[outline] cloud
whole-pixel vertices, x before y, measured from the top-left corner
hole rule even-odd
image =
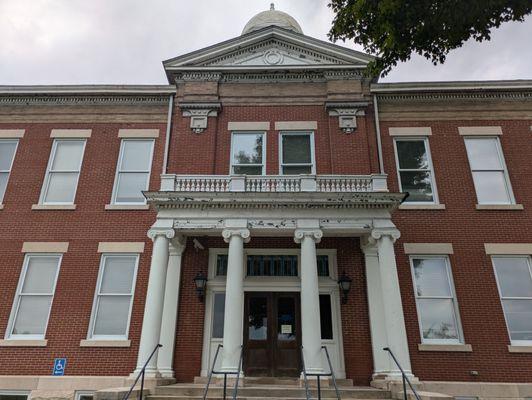
[[[0,0],[0,84],[150,84],[167,83],[161,61],[238,36],[248,20],[258,12],[269,8],[269,0],[197,0],[193,2],[178,0],[31,0]],[[444,66],[433,67],[429,62],[418,56],[396,67],[384,81],[532,78],[532,50],[529,38],[532,37],[532,18],[528,18],[525,23],[511,23],[494,32],[492,41],[480,44],[469,42],[462,48],[453,52]],[[276,8],[287,12],[297,19],[307,35],[326,40],[333,17],[326,0],[277,0]],[[339,43],[343,45],[361,50],[360,47]]]

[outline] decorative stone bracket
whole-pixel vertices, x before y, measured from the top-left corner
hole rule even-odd
[[[204,132],[208,125],[208,117],[216,117],[221,109],[221,103],[183,103],[178,106],[181,108],[183,117],[190,117],[190,127],[194,133],[199,134]]]
[[[356,102],[334,103],[326,103],[326,108],[330,116],[337,116],[339,119],[339,126],[342,131],[347,134],[353,133],[357,127],[356,117],[365,115],[365,111],[361,108],[367,107],[369,103],[365,102]]]

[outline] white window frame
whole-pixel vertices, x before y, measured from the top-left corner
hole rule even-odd
[[[30,391],[20,390],[0,390],[0,396],[26,396],[26,399],[29,399],[30,393]]]
[[[285,164],[283,161],[283,136],[296,135],[298,136],[307,135],[310,137],[311,166],[311,170],[310,174],[315,176],[316,172],[315,150],[314,135],[314,131],[303,130],[301,131],[279,131],[279,175],[285,175],[283,172],[283,166],[307,166],[310,164]]]
[[[93,304],[87,337],[90,340],[128,340],[133,305],[134,299],[140,254],[136,253],[102,253],[100,259],[100,263],[96,287],[94,295]],[[135,267],[130,294],[105,294],[102,296],[131,296],[130,305],[129,307],[127,325],[125,335],[95,335],[94,330],[99,304],[100,292],[104,271],[105,261],[109,257],[135,257]]]
[[[86,146],[86,139],[74,139],[63,138],[59,139],[54,139],[48,163],[39,201],[39,204],[46,205],[71,205],[75,203],[75,200],[84,157],[84,154]],[[74,194],[73,198],[71,202],[55,202],[45,201],[49,188],[50,180],[50,176],[55,173],[77,173],[76,186],[75,184]],[[78,169],[76,170],[64,170],[54,171],[51,169],[56,156],[57,149],[59,142],[83,142],[83,148],[80,159]]]
[[[449,256],[445,254],[438,255],[430,254],[414,254],[409,256],[409,260],[413,285],[416,307],[416,311],[418,318],[418,326],[419,326],[421,342],[425,344],[464,344],[465,342],[461,321],[459,309],[450,262]],[[454,310],[455,321],[458,337],[457,339],[426,339],[424,338],[421,314],[417,299],[450,299],[452,302]],[[452,297],[444,296],[418,296],[415,276],[414,259],[444,259],[446,268],[450,292]]]
[[[47,330],[55,296],[55,292],[58,278],[62,262],[63,254],[61,253],[26,253],[24,258],[23,267],[19,279],[8,324],[6,331],[5,338],[15,340],[43,340],[46,336]],[[18,314],[21,296],[43,296],[43,293],[33,294],[29,293],[23,294],[21,293],[26,276],[29,262],[32,257],[58,258],[57,269],[52,290],[51,297],[52,297],[49,308],[44,331],[42,335],[28,334],[12,334]]]
[[[470,168],[471,177],[473,181],[475,192],[477,199],[478,204],[483,205],[497,205],[516,204],[516,203],[508,172],[507,166],[505,160],[503,151],[499,136],[491,135],[483,135],[481,136],[464,136],[464,145]],[[502,171],[503,173],[505,184],[505,188],[510,202],[491,202],[487,203],[483,202],[480,202],[476,188],[473,172],[486,172],[489,171]],[[473,170],[467,149],[466,140],[482,140],[484,139],[491,139],[496,141],[496,146],[499,160],[503,169],[497,170]]]
[[[15,150],[8,170],[1,170],[0,168],[0,173],[7,173],[6,186],[4,193],[4,194],[0,194],[0,204],[3,204],[3,198],[5,194],[7,192],[7,188],[9,183],[10,176],[13,166],[15,157],[16,157],[17,152],[19,143],[19,139],[0,139],[0,144],[5,143],[15,143]]]
[[[266,154],[267,140],[267,136],[265,131],[232,131],[231,135],[231,139],[230,168],[229,175],[237,175],[233,171],[234,166],[258,166],[262,165],[262,175],[266,175]],[[252,134],[256,135],[260,134],[263,138],[262,153],[262,164],[234,164],[234,155],[235,135],[244,135],[247,134]]]
[[[398,183],[401,192],[403,192],[400,172],[407,172],[426,171],[430,173],[430,178],[433,197],[433,201],[411,201],[407,198],[404,203],[421,205],[426,204],[439,204],[439,199],[431,153],[429,138],[425,136],[407,136],[403,137],[394,137],[393,141],[394,145],[394,150]],[[401,169],[400,166],[397,145],[398,141],[423,141],[427,155],[428,169],[424,170],[418,169]]]
[[[148,190],[150,182],[153,162],[153,158],[155,143],[155,139],[145,138],[123,138],[121,140],[118,160],[115,171],[115,177],[112,194],[112,199],[111,204],[116,205],[144,205],[148,202],[145,198],[140,202],[120,202],[116,201],[117,194],[120,174],[125,173],[148,173],[148,178],[144,190]],[[148,170],[141,170],[121,171],[120,168],[124,154],[125,143],[132,141],[147,141],[151,142],[151,147],[150,162]]]
[[[524,258],[527,260],[529,271],[532,276],[532,263],[531,256],[523,255],[500,255],[492,254],[491,256],[490,254],[492,266],[497,284],[501,306],[505,320],[506,325],[509,339],[512,345],[517,346],[532,346],[532,340],[511,340],[511,334],[510,329],[506,315],[506,312],[504,311],[503,300],[532,300],[532,297],[503,297],[500,285],[493,258]]]
[[[93,391],[78,390],[76,391],[75,392],[75,400],[80,400],[81,396],[92,396],[94,400],[94,396],[95,392]]]

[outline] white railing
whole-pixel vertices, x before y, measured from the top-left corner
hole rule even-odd
[[[279,192],[317,192],[340,193],[375,192],[387,192],[387,176],[382,174],[364,175],[319,175],[275,176],[271,175],[261,176],[252,176],[234,175],[230,176],[218,175],[183,175],[163,174],[161,178],[161,191],[188,192],[252,192],[256,193]]]

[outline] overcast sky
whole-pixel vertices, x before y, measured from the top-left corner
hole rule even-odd
[[[255,14],[269,8],[270,0],[7,0],[0,0],[0,85],[29,84],[167,84],[161,61],[240,35],[245,23]],[[383,81],[485,80],[494,79],[532,79],[532,18],[528,17],[524,23],[509,23],[494,32],[491,41],[482,43],[471,42],[450,54],[445,65],[435,67],[418,55],[409,62],[399,65]],[[325,40],[333,18],[325,0],[275,0],[276,8],[287,12],[297,19],[306,35]]]

